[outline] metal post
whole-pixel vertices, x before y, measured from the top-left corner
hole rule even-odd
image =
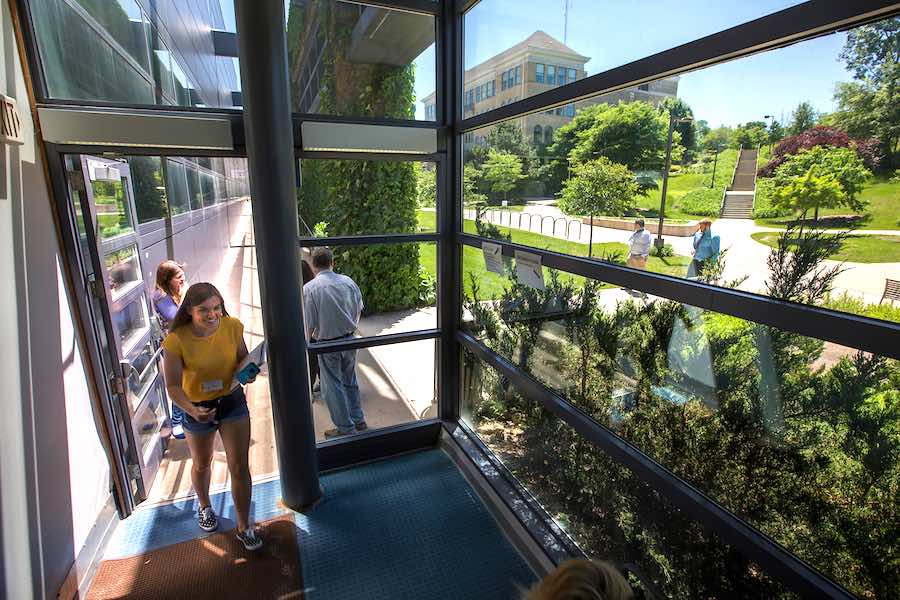
[[[440,418],[446,421],[456,421],[460,417],[462,396],[461,381],[461,349],[455,335],[460,327],[462,305],[462,247],[456,238],[462,227],[462,166],[463,149],[462,136],[455,133],[456,124],[462,119],[460,102],[463,88],[462,15],[456,12],[456,2],[443,2],[439,20],[436,53],[438,57],[437,78],[437,97],[447,159],[439,167],[437,221],[441,239],[438,246],[438,325],[441,330],[439,360],[436,366],[439,370],[438,409]]]
[[[307,356],[307,344],[303,325],[302,299],[298,239],[298,213],[294,186],[295,174],[284,12],[284,3],[238,0],[235,6],[244,107],[245,133],[251,185],[252,209],[265,336],[269,346],[269,379],[283,503],[294,510],[306,510],[323,496],[319,481]]]
[[[590,217],[589,243],[588,256],[589,258],[592,257],[592,250],[593,228],[594,228],[593,221],[593,214],[591,214]]]
[[[714,167],[710,186],[710,190],[714,188],[715,179],[717,164],[717,157],[720,150],[720,147],[717,143],[714,149]]]
[[[673,132],[675,121],[674,115],[670,114],[667,140],[665,164],[664,169],[662,183],[662,189],[659,216],[658,234],[654,244],[656,247],[661,249],[664,245],[664,241],[662,236],[663,230],[665,204],[666,200],[668,174],[670,169],[671,151]]]

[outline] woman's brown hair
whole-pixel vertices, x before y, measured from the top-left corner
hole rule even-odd
[[[192,323],[192,317],[191,313],[194,307],[198,306],[213,296],[218,297],[222,307],[222,312],[223,316],[228,316],[223,297],[214,285],[210,283],[203,282],[191,285],[184,297],[183,301],[179,307],[170,327],[170,332],[175,330],[182,326]]]
[[[175,293],[172,289],[171,284],[171,280],[178,275],[179,271],[183,271],[183,267],[176,262],[171,260],[166,260],[159,264],[156,271],[156,279],[155,284],[158,289],[170,296],[174,299],[176,304],[180,304],[182,299],[180,293]]]
[[[630,600],[633,596],[633,592],[625,578],[612,564],[604,561],[581,559],[574,559],[564,563],[534,586],[524,595],[523,600]]]

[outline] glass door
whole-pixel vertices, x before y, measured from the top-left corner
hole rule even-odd
[[[82,264],[90,263],[88,279],[104,325],[98,332],[100,344],[108,356],[103,356],[113,413],[118,421],[126,468],[132,481],[132,504],[145,500],[164,452],[163,428],[168,418],[165,390],[159,366],[160,353],[159,340],[151,325],[149,295],[142,272],[140,239],[138,232],[130,169],[125,161],[83,155],[69,161],[78,193],[72,196],[84,257]]]

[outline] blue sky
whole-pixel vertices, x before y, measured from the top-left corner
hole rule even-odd
[[[838,58],[847,34],[837,33],[784,48],[733,61],[683,75],[679,81],[678,95],[692,107],[696,118],[707,120],[711,126],[733,125],[772,114],[786,122],[799,101],[809,101],[819,111],[828,112],[834,110],[833,95],[835,83],[852,79]],[[586,66],[589,76],[800,3],[800,0],[679,0],[569,0],[567,46],[590,58]],[[563,42],[565,23],[564,14],[565,0],[483,0],[465,16],[465,57],[468,68],[512,46],[539,29]],[[424,118],[424,107],[419,101],[435,89],[435,49],[432,45],[416,61],[416,118]],[[220,0],[228,29],[234,30],[232,0]]]

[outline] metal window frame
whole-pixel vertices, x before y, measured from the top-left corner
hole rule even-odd
[[[539,403],[618,463],[632,471],[634,475],[660,493],[676,506],[757,564],[792,590],[805,597],[824,598],[854,598],[855,596],[750,524],[741,519],[628,442],[597,422],[563,397],[526,374],[509,360],[497,354],[470,334],[460,331],[457,337],[467,350],[500,373],[527,399]]]
[[[350,244],[437,242],[438,270],[438,328],[310,345],[314,353],[428,339],[440,340],[438,398],[440,419],[454,425],[460,420],[460,359],[463,346],[481,354],[487,363],[503,372],[526,396],[537,399],[608,454],[634,470],[639,477],[672,500],[677,499],[747,555],[796,590],[818,596],[848,597],[845,590],[615,435],[461,330],[463,246],[479,248],[483,239],[463,232],[462,205],[462,134],[489,125],[564,105],[585,98],[782,46],[899,13],[900,3],[866,0],[849,3],[838,0],[813,0],[683,45],[463,120],[463,16],[478,0],[367,0],[361,4],[436,16],[436,122],[307,114],[291,115],[296,134],[303,121],[374,124],[438,129],[438,153],[430,156],[363,153],[302,152],[299,136],[295,134],[295,154],[303,158],[437,161],[437,232],[422,234],[394,234],[297,240],[301,247],[333,243]],[[540,255],[546,266],[651,292],[663,297],[896,358],[900,352],[888,343],[899,338],[900,326],[819,308],[792,304],[756,295],[495,240],[506,255],[520,249]],[[168,156],[247,156],[243,135],[244,113],[240,110],[75,101],[49,98],[28,0],[17,0],[39,104],[72,110],[147,111],[153,114],[220,116],[231,122],[234,148],[210,151],[187,147],[144,147],[138,139],[133,146],[48,145],[52,161],[68,153],[103,153]],[[351,439],[319,443],[320,463],[323,451],[339,458],[329,459],[334,468],[374,457],[362,448],[385,446],[381,456],[391,453],[393,435],[410,430],[406,448],[420,447],[440,430],[439,421],[422,421]],[[66,198],[61,164],[51,171],[57,202]]]
[[[588,258],[564,254],[506,241],[480,237],[469,233],[462,233],[457,236],[461,244],[478,249],[486,242],[500,245],[504,256],[514,257],[517,250],[539,255],[544,266],[584,277],[633,289],[700,308],[726,314],[764,325],[900,360],[900,323],[894,323],[813,306],[788,302],[752,293],[646,271]]]

